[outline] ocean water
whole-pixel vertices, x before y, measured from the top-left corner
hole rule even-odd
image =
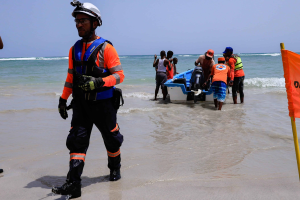
[[[153,101],[155,85],[155,71],[152,66],[154,55],[120,56],[125,75],[125,81],[118,86],[122,88],[125,104],[118,112],[118,122],[125,139],[122,149],[122,169],[126,177],[134,176],[123,189],[136,188],[142,185],[161,183],[165,181],[169,184],[188,183],[198,180],[207,181],[229,181],[228,185],[235,185],[236,181],[256,180],[261,181],[274,180],[274,182],[284,179],[288,182],[295,182],[298,178],[297,167],[287,102],[281,57],[281,53],[261,53],[245,54],[241,53],[245,74],[245,104],[232,104],[231,94],[227,95],[227,100],[221,111],[216,111],[212,103],[204,102],[181,104],[160,101]],[[22,174],[30,180],[37,180],[48,187],[56,183],[53,178],[49,178],[40,167],[46,168],[47,174],[53,175],[59,172],[62,176],[67,169],[67,163],[63,163],[68,153],[65,147],[65,139],[68,133],[71,117],[66,120],[62,120],[57,111],[58,100],[63,89],[68,67],[68,57],[34,57],[30,58],[0,58],[0,153],[0,167]],[[92,163],[99,158],[98,153],[92,154],[101,150],[101,166],[105,167],[105,152],[100,134],[94,129],[92,135],[89,154]],[[181,72],[194,68],[194,62],[199,55],[191,55],[182,54],[173,56],[178,58],[177,71]],[[106,172],[96,171],[90,166],[84,173],[88,176]],[[42,158],[45,153],[55,160],[50,162],[46,161],[41,164]],[[24,164],[25,156],[30,165]],[[217,53],[215,60],[221,56]],[[8,177],[7,181],[15,182]],[[163,96],[159,91],[159,98]],[[73,115],[70,110],[69,116]]]
[[[62,91],[67,73],[68,63],[68,57],[32,57],[28,58],[0,58],[0,94],[1,100],[0,113],[9,110],[29,109],[38,108],[52,108],[53,104],[47,104],[51,98],[58,98]],[[284,93],[285,89],[285,85],[282,66],[281,57],[280,53],[270,53],[268,54],[240,54],[244,64],[245,78],[245,88],[260,92],[267,92]],[[120,56],[126,79],[119,87],[125,87],[124,96],[136,98],[144,100],[153,98],[153,92],[155,85],[155,72],[152,66],[153,60],[153,56],[147,55],[142,56]],[[177,71],[180,72],[194,68],[193,64],[199,55],[182,55],[175,55],[178,59]],[[215,61],[221,55],[216,54]],[[22,105],[18,102],[22,100]]]

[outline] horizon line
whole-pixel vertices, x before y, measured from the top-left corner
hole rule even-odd
[[[32,58],[30,57],[35,58],[43,58],[60,57],[69,57],[67,56],[30,56],[26,57],[0,57],[1,58]],[[153,56],[154,54],[124,54],[122,55],[118,55],[121,56]],[[282,53],[280,52],[262,52],[258,53],[234,53],[237,54],[267,54]],[[184,53],[180,53],[178,54],[172,54],[175,55],[204,55],[202,54],[198,54],[190,53],[192,54]],[[224,54],[222,53],[214,53],[217,54]],[[159,56],[159,54],[157,54],[155,55]],[[295,53],[297,53],[296,51]]]

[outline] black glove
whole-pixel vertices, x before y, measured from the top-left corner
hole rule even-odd
[[[67,100],[64,99],[60,97],[59,101],[58,110],[62,118],[64,119],[68,118],[67,109],[66,111],[67,107]]]
[[[90,91],[96,89],[97,89],[103,86],[105,83],[101,77],[97,78],[96,78],[89,76],[83,75],[85,82],[78,86],[83,90],[86,91]]]

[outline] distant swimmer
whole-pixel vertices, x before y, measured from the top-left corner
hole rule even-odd
[[[214,59],[214,51],[211,49],[209,49],[204,55],[200,55],[198,59],[195,62],[195,66],[202,67],[204,74],[204,80],[208,80],[207,79],[210,75],[212,66],[215,64]],[[205,89],[208,89],[210,86],[208,82]]]
[[[172,60],[173,53],[172,51],[168,51],[167,54],[167,59],[169,62],[166,68],[167,77],[168,81],[169,79],[173,79],[174,73],[173,63],[172,65],[173,58]]]
[[[3,49],[4,46],[0,35],[0,49]]]
[[[243,68],[243,64],[241,59],[237,54],[233,54],[233,49],[230,47],[226,47],[225,51],[223,53],[224,58],[225,56],[226,64],[230,66],[231,70],[231,80],[230,82],[232,86],[232,95],[234,104],[237,104],[237,92],[239,92],[240,96],[240,102],[243,103],[244,101],[244,91],[243,93],[244,85],[244,80],[245,76]]]
[[[230,70],[229,66],[225,65],[225,58],[221,57],[219,58],[218,59],[218,64],[215,64],[212,68],[210,77],[208,77],[208,78],[204,84],[207,84],[212,76],[212,87],[214,102],[216,109],[217,107],[219,111],[220,110],[222,109],[223,102],[225,101],[226,95],[227,85],[228,79],[230,76]]]
[[[121,90],[113,86],[122,83],[125,77],[119,57],[116,50],[109,41],[96,35],[95,31],[97,27],[102,25],[101,15],[99,9],[94,5],[90,3],[81,3],[74,0],[71,4],[76,7],[71,15],[74,17],[78,34],[82,39],[78,40],[70,49],[69,54],[69,66],[66,80],[62,94],[59,100],[58,111],[63,119],[68,118],[67,109],[67,100],[72,93],[73,99],[71,104],[73,112],[70,131],[67,137],[66,145],[69,150],[70,158],[68,161],[69,169],[65,183],[61,186],[52,188],[52,193],[63,195],[67,195],[69,199],[76,198],[81,196],[81,177],[85,163],[86,155],[90,142],[90,138],[93,126],[95,125],[101,133],[106,150],[107,158],[107,166],[110,170],[109,181],[118,181],[121,177],[120,169],[121,167],[121,157],[120,148],[123,142],[123,135],[119,132],[120,128],[117,122],[117,111],[120,105],[120,100],[122,96]],[[95,167],[96,172],[98,167]]]
[[[174,56],[173,61],[174,75],[174,77],[177,73],[178,75],[177,68],[176,64],[178,63],[178,59],[175,57]]]
[[[166,58],[166,54],[165,51],[161,51],[160,54],[161,58],[160,59],[156,59],[156,56],[153,65],[153,67],[156,67],[157,65],[156,76],[156,84],[155,95],[154,100],[157,100],[157,96],[159,89],[160,86],[162,91],[163,96],[163,100],[167,99],[166,98],[167,92],[166,86],[165,88],[164,83],[167,81],[166,68],[169,62]]]

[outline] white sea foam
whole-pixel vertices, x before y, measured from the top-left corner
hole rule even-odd
[[[255,54],[244,54],[242,53],[237,55],[244,56],[281,56],[281,53],[269,53]]]
[[[45,93],[39,93],[35,95],[49,96],[61,96],[62,94],[63,93],[53,92],[49,92]]]
[[[18,61],[33,60],[64,60],[69,58],[67,57],[55,57],[51,58],[43,57],[28,57],[26,58],[0,58],[0,61]]]
[[[13,96],[13,94],[4,93],[0,93],[0,96]]]
[[[214,54],[215,59],[216,58],[219,57],[223,57],[223,54]]]
[[[36,58],[34,57],[30,57],[26,58],[0,58],[0,61],[6,61],[19,60],[36,60]]]
[[[277,90],[272,90],[264,92],[266,95],[268,93],[269,94],[284,95],[286,95],[286,89],[284,88],[279,89],[281,90],[275,89]]]
[[[150,112],[163,109],[165,108],[161,108],[157,107],[159,108],[132,108],[122,110],[121,108],[118,112],[120,114],[128,114],[136,112]]]
[[[281,56],[281,53],[236,53],[237,55],[245,57],[246,56]],[[214,56],[216,57],[214,58],[219,57],[223,57],[223,54],[216,53]]]
[[[37,57],[36,60],[64,60],[70,58],[68,57],[61,57],[49,58],[41,57]]]
[[[257,87],[275,87],[284,88],[285,86],[285,79],[283,78],[251,78],[249,79],[245,79],[244,84],[246,85],[244,86]]]
[[[29,109],[23,109],[19,110],[15,109],[5,110],[0,110],[1,115],[3,113],[17,113],[24,112],[22,113],[26,112],[25,113],[29,112],[42,111],[54,111],[57,109],[42,108],[33,108]]]
[[[136,92],[132,93],[127,93],[123,94],[123,97],[127,98],[130,97],[142,99],[150,99],[154,97],[154,95],[149,93],[141,92]]]
[[[178,55],[181,57],[187,57],[198,56],[196,55],[190,55],[186,54],[188,55]]]

